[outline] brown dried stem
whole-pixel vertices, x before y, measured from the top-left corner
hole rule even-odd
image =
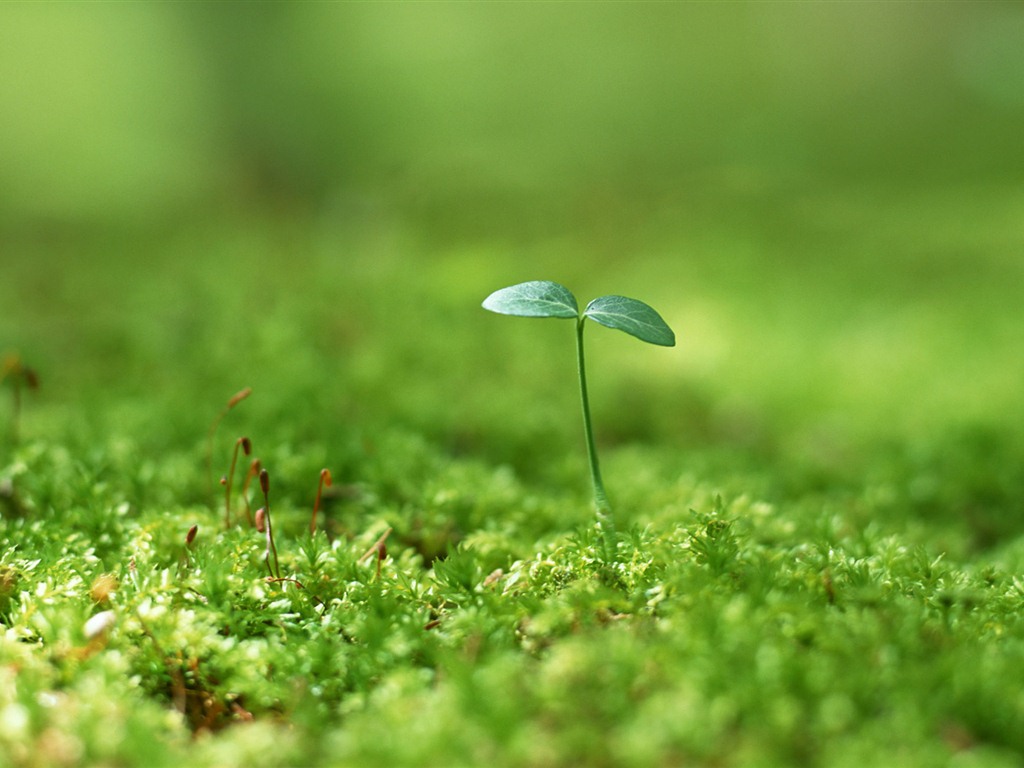
[[[208,481],[208,489],[212,503],[213,495],[213,476],[212,467],[213,445],[214,437],[218,427],[226,415],[239,403],[248,397],[252,392],[252,387],[246,387],[234,394],[213,421],[209,429],[207,439],[207,454],[206,458]]]
[[[261,516],[265,524],[266,542],[266,561],[271,577],[281,578],[278,556],[273,537],[269,498],[269,489],[270,485],[269,474],[266,469],[261,469],[259,476],[261,489],[264,496],[265,506],[257,511],[257,528]],[[271,568],[271,556],[273,560],[273,568]]]
[[[323,489],[325,486],[330,487],[332,484],[332,479],[330,471],[325,467],[320,473],[320,478],[316,497],[313,509],[310,525],[310,535],[315,534],[316,528],[316,521],[321,502]]]
[[[233,451],[231,464],[225,485],[225,530],[230,529],[231,524],[230,505],[230,498],[238,455],[240,447],[246,456],[251,455],[251,442],[248,437],[240,437],[236,441]]]

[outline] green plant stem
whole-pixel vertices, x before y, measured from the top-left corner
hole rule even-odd
[[[611,506],[604,488],[601,476],[590,412],[585,366],[583,335],[585,317],[579,317],[576,325],[577,359],[584,427],[593,487],[596,513],[601,537],[604,556],[606,564],[614,562],[617,548],[616,535]]]

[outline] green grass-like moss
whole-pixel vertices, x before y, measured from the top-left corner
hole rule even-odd
[[[1024,754],[1022,584],[1024,529],[1019,346],[1007,308],[1022,270],[982,243],[962,268],[969,232],[933,248],[926,280],[908,256],[881,273],[868,254],[926,231],[926,216],[891,222],[886,202],[835,191],[833,201],[878,226],[823,234],[793,209],[797,230],[762,257],[748,248],[749,231],[709,219],[642,235],[660,245],[616,275],[614,287],[651,297],[680,335],[672,357],[636,355],[630,341],[602,343],[591,384],[606,475],[615,491],[622,543],[612,579],[604,571],[585,486],[569,345],[558,327],[502,325],[502,344],[477,299],[491,287],[552,265],[548,246],[526,249],[513,266],[498,246],[409,239],[402,259],[385,259],[387,244],[309,228],[237,222],[170,243],[154,235],[146,269],[134,266],[135,243],[81,259],[27,236],[15,242],[18,292],[4,286],[3,338],[40,372],[41,389],[23,397],[18,439],[0,450],[0,765],[508,765],[940,765],[955,757],[986,765],[1017,765]],[[274,528],[283,579],[267,579],[263,538],[242,521],[225,530],[222,491],[210,494],[205,465],[207,427],[229,396],[247,385],[254,393],[223,418],[214,442],[214,475],[225,473],[240,435],[273,476]],[[562,240],[559,265],[589,295],[605,290],[603,276],[585,261],[587,243]],[[332,472],[314,538],[308,530],[320,469]],[[989,229],[1017,225],[986,202]],[[817,258],[824,238],[841,257],[826,269]],[[57,294],[33,293],[45,276],[60,275]],[[108,611],[104,627],[87,637],[89,618]],[[390,527],[383,559],[372,547]]]

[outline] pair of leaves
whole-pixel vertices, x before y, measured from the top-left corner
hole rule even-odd
[[[531,317],[589,318],[604,326],[623,331],[648,343],[664,346],[675,346],[675,335],[659,314],[650,306],[638,300],[618,295],[602,296],[590,302],[581,314],[575,297],[565,286],[549,281],[530,281],[499,290],[491,294],[483,303],[484,308],[500,314]]]

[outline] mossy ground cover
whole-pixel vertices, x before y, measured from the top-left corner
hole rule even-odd
[[[515,242],[513,225],[489,238],[439,225],[413,208],[351,226],[276,213],[168,232],[13,233],[4,267],[2,340],[40,374],[39,391],[24,391],[16,444],[5,390],[0,484],[0,766],[443,765],[956,765],[1013,766],[1024,760],[1024,445],[1019,290],[1022,278],[1019,190],[947,188],[776,190],[776,205],[710,184],[704,198],[646,200],[606,251],[583,235]],[[491,289],[537,277],[558,279],[588,295],[621,291],[656,305],[678,334],[678,349],[652,350],[610,333],[588,338],[592,406],[608,491],[620,522],[619,564],[611,571],[600,565],[568,330],[559,323],[507,322],[479,308]],[[226,474],[235,440],[246,435],[271,478],[270,501],[282,579],[268,577],[264,538],[246,522],[239,471],[227,530],[222,487],[207,480],[207,429],[231,395],[247,385],[253,393],[224,416],[213,442],[213,475]],[[308,527],[321,468],[333,473],[315,536]],[[248,486],[252,510],[264,503],[255,483]]]

